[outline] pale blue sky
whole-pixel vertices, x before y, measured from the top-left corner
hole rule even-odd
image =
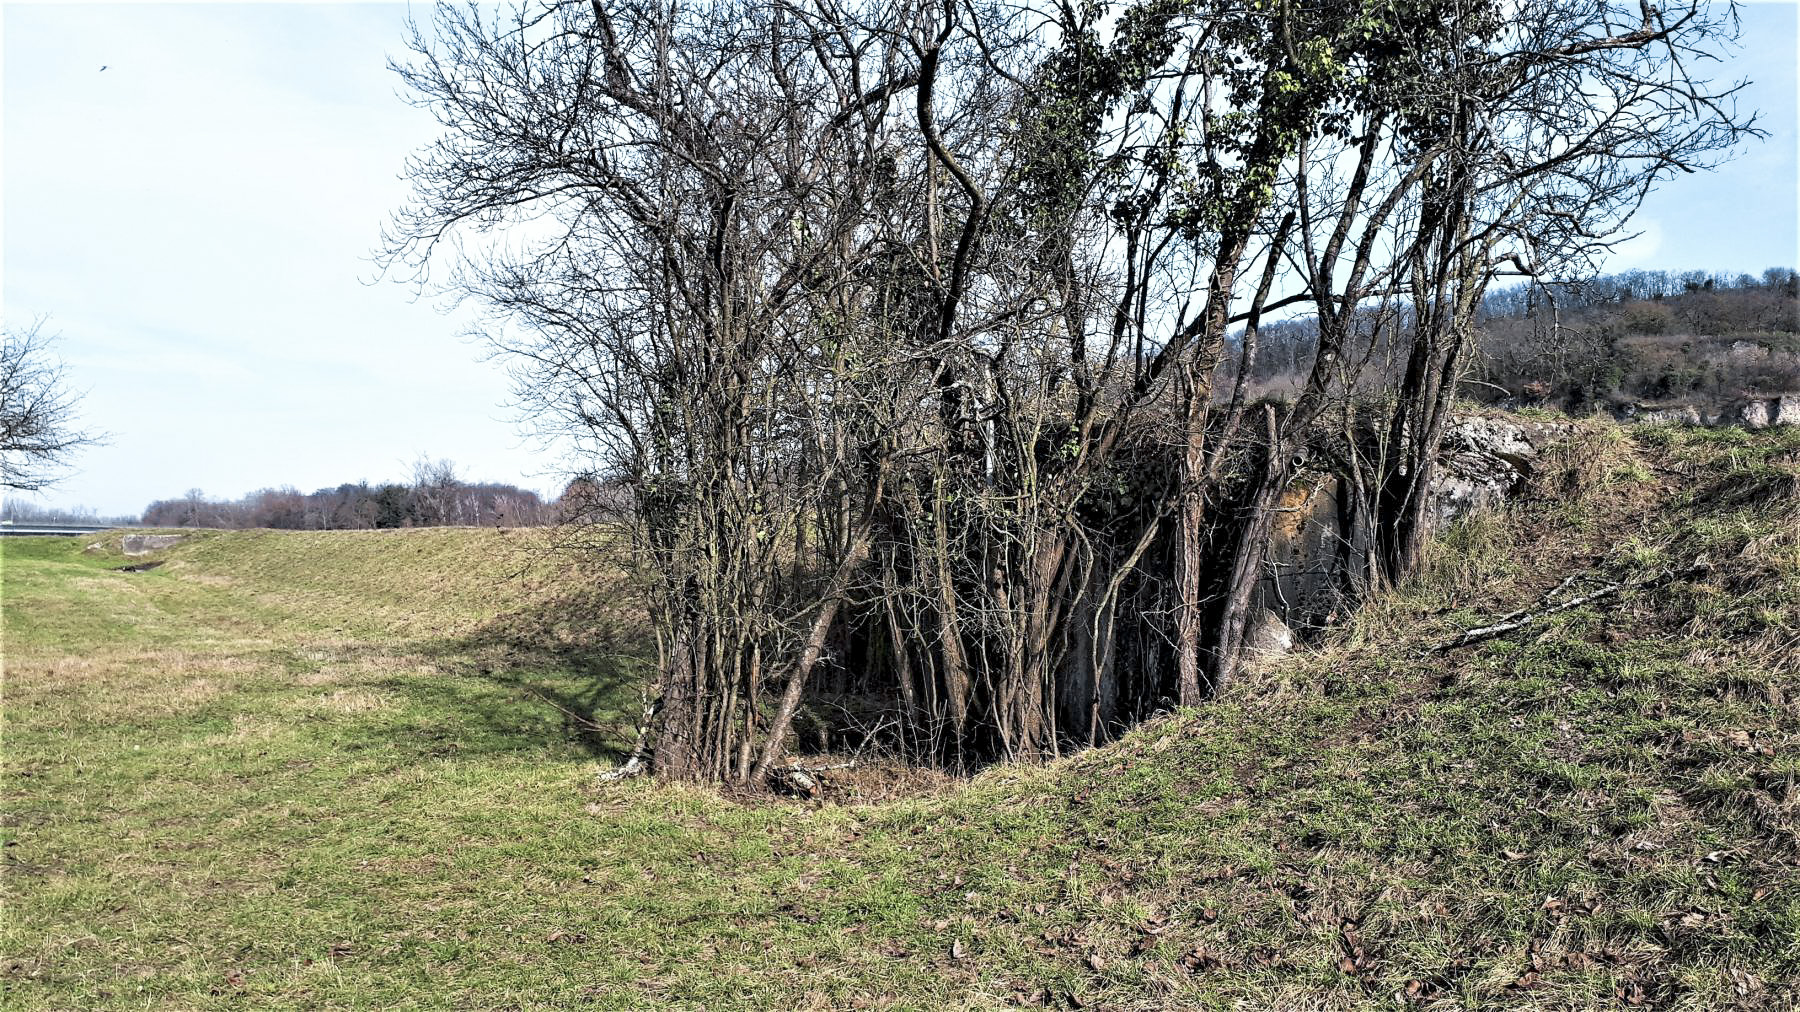
[[[407,5],[111,5],[7,3],[4,8],[4,121],[0,136],[4,207],[4,314],[9,325],[47,314],[78,385],[87,389],[86,422],[114,436],[47,498],[56,503],[127,514],[192,487],[229,497],[278,483],[309,490],[347,480],[400,478],[418,453],[453,458],[472,477],[554,489],[553,460],[518,438],[504,404],[508,390],[500,369],[461,337],[465,317],[444,315],[396,284],[366,285],[374,270],[367,259],[386,214],[406,195],[398,174],[407,153],[433,136],[434,123],[398,100],[385,57],[399,54]],[[1796,4],[1746,7],[1745,49],[1718,76],[1756,78],[1744,101],[1763,110],[1771,137],[1717,174],[1676,179],[1654,195],[1640,223],[1646,235],[1623,250],[1613,266],[1756,272],[1797,263]]]
[[[1666,182],[1650,197],[1633,226],[1643,237],[1621,248],[1608,269],[1636,267],[1678,270],[1699,269],[1757,274],[1771,266],[1800,267],[1800,133],[1797,129],[1796,61],[1800,54],[1800,3],[1751,3],[1743,6],[1742,46],[1730,62],[1711,67],[1709,75],[1719,80],[1749,79],[1752,83],[1740,96],[1740,108],[1759,109],[1767,140],[1746,146],[1731,163],[1710,174],[1684,175]]]

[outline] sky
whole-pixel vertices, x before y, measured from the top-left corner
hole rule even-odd
[[[419,455],[453,459],[467,479],[511,482],[550,493],[561,486],[554,454],[525,440],[512,420],[504,371],[465,335],[474,318],[379,276],[371,254],[386,216],[406,198],[403,160],[437,133],[429,114],[404,104],[386,60],[402,56],[406,16],[429,17],[426,4],[80,4],[4,3],[0,116],[0,298],[8,327],[45,318],[83,401],[83,425],[110,436],[43,500],[112,515],[136,515],[151,501],[197,489],[231,499],[262,487],[293,485],[306,492],[346,481],[403,479]],[[1739,272],[1800,265],[1800,136],[1796,130],[1796,3],[1747,5],[1743,48],[1714,76],[1755,80],[1740,101],[1761,110],[1770,135],[1717,173],[1679,177],[1655,192],[1609,267]]]
[[[385,60],[401,54],[407,5],[22,5],[4,8],[4,315],[9,327],[47,316],[75,386],[85,390],[85,425],[108,432],[111,443],[79,457],[79,471],[42,498],[112,514],[138,514],[152,499],[179,496],[192,487],[233,499],[257,488],[292,484],[306,492],[347,481],[402,479],[419,454],[451,459],[467,477],[555,490],[552,459],[521,439],[511,421],[504,372],[464,336],[473,314],[451,314],[402,283],[377,281],[371,256],[386,216],[407,197],[403,160],[437,133],[430,116],[403,103]]]

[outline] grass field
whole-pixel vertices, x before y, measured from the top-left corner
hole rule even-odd
[[[1549,462],[1530,497],[1448,533],[1426,577],[1370,607],[1334,642],[1258,666],[1231,697],[1154,722],[1112,745],[1048,766],[1001,768],[900,801],[813,807],[597,777],[627,742],[644,670],[644,631],[615,578],[547,548],[541,534],[466,530],[202,533],[164,554],[162,567],[129,574],[111,539],[5,539],[5,919],[0,964],[6,1009],[1158,1008],[1795,1008],[1800,949],[1800,435],[1596,426]],[[1577,570],[1603,581],[1660,581],[1449,655],[1426,650],[1458,630],[1524,607]]]

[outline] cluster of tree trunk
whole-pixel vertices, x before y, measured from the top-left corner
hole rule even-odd
[[[826,680],[890,702],[892,741],[912,755],[961,767],[1095,743],[1156,708],[1194,704],[1230,685],[1243,653],[1265,547],[1296,468],[1328,465],[1349,484],[1365,583],[1403,578],[1425,538],[1432,472],[1483,296],[1495,276],[1569,277],[1586,270],[1656,180],[1723,156],[1754,125],[1691,66],[1731,34],[1730,11],[1697,1],[1669,11],[1586,0],[1250,0],[1144,0],[1115,4],[801,0],[550,0],[501,15],[442,5],[397,72],[446,132],[409,165],[415,197],[392,221],[384,256],[492,309],[489,338],[512,362],[527,420],[588,459],[594,478],[630,491],[624,520],[660,642],[659,700],[645,737],[647,763],[664,777],[758,781],[784,761],[808,698]],[[1297,393],[1276,403],[1250,387],[1262,321],[1307,314],[1318,335]]]

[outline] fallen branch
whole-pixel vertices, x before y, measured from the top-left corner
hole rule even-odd
[[[647,769],[644,761],[653,724],[653,718],[660,703],[660,698],[646,694],[644,707],[635,745],[626,762],[615,769],[603,772],[599,776],[600,781],[618,781],[637,776]]]
[[[819,798],[823,793],[825,784],[821,774],[827,771],[853,768],[858,765],[855,759],[843,762],[810,767],[795,762],[771,772],[768,776],[770,785],[779,791],[809,799]]]
[[[813,774],[823,773],[828,771],[855,768],[859,763],[853,759],[846,761],[818,766],[806,766],[796,762],[787,767],[791,771]]]
[[[1507,634],[1548,617],[1629,590],[1641,590],[1659,586],[1680,577],[1703,571],[1706,566],[1691,566],[1679,571],[1671,569],[1647,580],[1615,582],[1546,607],[1546,603],[1574,582],[1581,574],[1569,576],[1542,597],[1534,608],[1515,611],[1493,624],[1467,630],[1455,638],[1436,645],[1431,652],[1445,652]]]

